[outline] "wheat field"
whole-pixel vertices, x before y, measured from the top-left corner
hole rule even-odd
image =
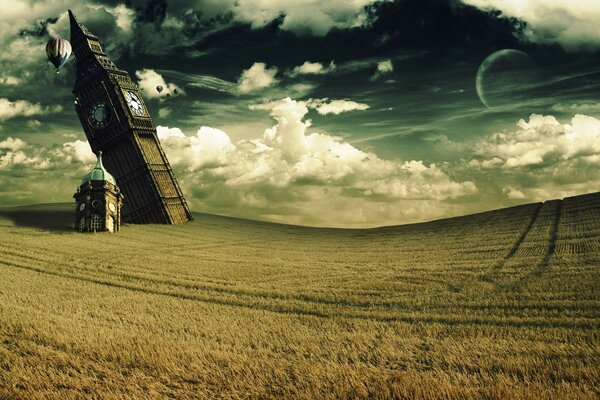
[[[426,223],[364,230],[323,229],[281,225],[199,214],[186,226],[127,225],[117,234],[78,234],[67,229],[73,217],[73,205],[47,205],[0,209],[0,399],[385,399],[595,399],[600,394],[600,193]]]

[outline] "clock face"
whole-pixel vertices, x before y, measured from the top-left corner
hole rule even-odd
[[[98,208],[101,204],[101,201],[97,199],[92,201],[92,205],[94,208]]]
[[[132,91],[125,91],[125,99],[133,116],[142,116],[145,114],[144,107],[141,100],[137,94]]]
[[[93,104],[89,111],[89,119],[91,124],[96,128],[101,128],[107,125],[111,118],[111,113],[109,105],[102,101],[100,101]]]
[[[116,210],[116,208],[114,204],[113,203],[109,203],[109,207],[110,211],[115,212]]]
[[[79,210],[82,211],[85,209],[86,205],[85,203],[81,203],[79,206]]]

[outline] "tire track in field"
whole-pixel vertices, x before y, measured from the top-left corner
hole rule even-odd
[[[562,213],[562,209],[564,205],[563,201],[561,201],[556,208],[556,211],[549,242],[548,249],[540,266],[541,267],[538,271],[539,274],[541,274],[542,270],[548,267],[550,263],[550,259],[554,256],[556,249],[558,234]]]
[[[554,218],[548,243],[547,250],[544,255],[543,259],[539,264],[536,270],[524,277],[519,281],[518,286],[521,287],[535,277],[540,277],[549,266],[551,258],[555,255],[558,238],[558,230],[559,232],[562,213],[562,209],[565,201],[559,200],[554,214]]]
[[[16,250],[8,251],[0,247],[2,254],[14,257],[13,262],[32,262],[37,263],[30,267],[38,272],[44,272],[68,278],[79,279],[98,279],[111,283],[119,284],[123,283],[139,288],[141,287],[130,282],[137,282],[154,286],[156,290],[174,292],[180,290],[193,292],[177,292],[194,296],[199,291],[205,295],[210,292],[213,296],[230,297],[237,297],[250,301],[257,301],[287,302],[292,301],[311,307],[327,306],[351,309],[356,308],[368,310],[376,306],[384,309],[395,308],[405,308],[406,306],[403,302],[395,301],[367,301],[363,299],[327,298],[314,294],[279,293],[253,289],[233,287],[220,283],[210,282],[203,279],[194,279],[190,281],[182,281],[181,278],[175,279],[165,279],[162,275],[155,272],[146,272],[142,273],[121,268],[108,270],[104,269],[93,269],[87,268],[76,262],[63,262],[57,270],[48,270],[50,260],[37,256],[21,254]],[[416,281],[423,280],[443,284],[444,280],[429,278],[416,278],[406,275],[402,279]],[[10,263],[10,259],[5,262]]]
[[[199,294],[177,293],[148,288],[143,288],[125,283],[116,283],[94,277],[82,277],[50,271],[31,266],[21,265],[0,259],[0,264],[57,277],[96,284],[112,288],[121,289],[152,295],[162,296],[223,306],[227,306],[242,309],[266,311],[286,315],[297,315],[321,318],[339,318],[385,322],[423,323],[430,324],[459,325],[481,325],[505,327],[537,327],[541,328],[556,327],[564,327],[574,329],[597,330],[600,324],[596,321],[585,318],[575,318],[568,321],[559,318],[531,317],[524,319],[518,316],[512,317],[492,318],[485,316],[472,316],[440,314],[424,315],[412,312],[406,313],[383,313],[374,315],[366,311],[361,310],[319,309],[306,309],[290,304],[250,304],[230,299],[221,299],[205,296]]]
[[[543,204],[555,204],[555,210],[553,213],[552,223],[548,240],[542,260],[535,264],[536,265],[533,270],[509,284],[502,287],[502,289],[519,290],[523,290],[531,281],[540,277],[549,266],[550,262],[556,251],[558,236],[563,208],[565,204],[563,200],[552,200]]]
[[[494,277],[498,275],[506,265],[514,256],[518,251],[538,220],[540,212],[544,204],[543,202],[537,204],[535,209],[528,224],[518,237],[509,251],[504,258],[478,278],[479,282],[485,282],[494,283]],[[468,287],[468,282],[460,288],[459,292]]]

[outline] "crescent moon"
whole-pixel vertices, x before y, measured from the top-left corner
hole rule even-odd
[[[504,49],[493,53],[486,58],[479,66],[476,77],[476,88],[479,98],[485,107],[489,109],[493,109],[504,102],[524,97],[520,90],[519,86],[527,86],[531,84],[531,80],[534,74],[535,64],[532,58],[526,53],[522,51],[513,49]]]

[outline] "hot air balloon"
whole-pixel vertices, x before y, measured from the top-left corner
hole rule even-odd
[[[59,73],[59,69],[68,59],[72,52],[72,48],[70,43],[64,39],[59,38],[55,39],[51,39],[46,46],[46,50],[47,56],[49,60],[56,68],[56,72]]]
[[[174,94],[178,95],[176,94],[178,94],[178,90],[176,87],[174,90]]]
[[[158,85],[157,87],[156,85],[156,89],[160,94],[163,90],[163,86],[162,85]]]
[[[167,92],[166,97],[170,97],[170,93],[168,93]]]

